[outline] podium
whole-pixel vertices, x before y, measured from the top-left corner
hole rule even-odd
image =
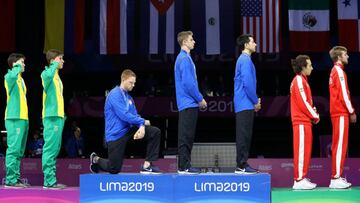
[[[111,203],[120,202],[134,203],[139,202],[149,203],[166,202],[173,202],[172,192],[173,194],[173,180],[172,175],[146,175],[131,173],[127,174],[86,174],[80,176],[80,202],[107,202]]]
[[[146,175],[131,173],[114,175],[108,174],[85,174],[80,176],[80,202],[121,202],[133,203],[137,202],[150,203],[167,202],[190,203],[197,203],[204,202],[208,203],[215,202],[227,203],[234,202],[243,202],[250,203],[261,202],[263,203],[270,202],[271,196],[271,179],[269,174],[263,173],[248,175],[241,175],[230,173],[207,173],[196,175],[163,174],[159,175]]]
[[[174,202],[185,203],[189,202],[194,203],[207,202],[205,203],[218,202],[224,203],[241,202],[252,203],[259,202],[263,203],[270,202],[271,194],[271,186],[270,175],[264,173],[249,175],[241,175],[230,173],[215,173],[211,174],[203,173],[205,174],[193,175],[178,175],[174,176]]]

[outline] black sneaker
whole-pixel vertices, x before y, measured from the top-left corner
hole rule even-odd
[[[22,184],[24,183],[18,182],[14,184],[5,184],[4,188],[5,186],[5,188],[18,189],[26,188],[26,185]]]
[[[162,172],[158,167],[154,166],[151,164],[150,165],[150,166],[146,168],[145,169],[142,165],[141,169],[142,168],[140,171],[141,174],[161,174]]]
[[[235,173],[238,174],[255,174],[260,172],[258,170],[251,167],[252,166],[247,166],[244,168],[239,168],[239,167],[235,169]]]
[[[19,177],[18,182],[21,183],[27,187],[28,187],[32,186],[27,182],[27,179],[21,178],[20,179]]]
[[[53,184],[55,185],[47,186],[43,186],[44,189],[59,190],[65,189],[66,187],[66,185],[57,183]]]
[[[98,173],[99,171],[99,167],[97,163],[95,161],[95,157],[97,157],[97,154],[94,152],[92,152],[90,156],[90,167],[89,167],[91,172],[94,173]]]
[[[201,173],[201,170],[197,168],[191,167],[190,168],[182,170],[183,169],[180,169],[178,170],[178,174],[184,174],[188,175],[199,174]]]

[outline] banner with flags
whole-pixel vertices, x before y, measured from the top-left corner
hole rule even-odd
[[[222,0],[195,0],[190,2],[191,29],[194,33],[195,47],[195,53],[198,53],[210,55],[215,55],[225,53],[234,53],[236,44],[235,42],[234,29],[234,6],[233,1]]]
[[[99,20],[99,44],[100,54],[126,54],[130,52],[133,47],[134,26],[135,4],[135,0],[101,0],[99,5],[100,9]]]
[[[292,51],[305,52],[311,51],[313,52],[322,51],[326,51],[329,49],[330,35],[330,30],[329,7],[330,3],[329,0],[289,0],[289,28],[290,48]]]
[[[177,33],[183,30],[184,6],[184,0],[141,0],[140,3],[140,37],[140,52],[145,52],[145,54],[174,54],[178,52],[180,48],[177,42]]]
[[[337,2],[338,14],[338,25],[339,41],[339,45],[345,46],[348,50],[348,51],[359,52],[360,50],[360,32],[359,28],[360,28],[359,6],[360,6],[358,1],[356,0],[338,0]]]
[[[16,26],[15,19],[15,13],[16,9],[15,4],[15,0],[1,0],[0,3],[0,24],[2,28],[0,32],[0,52],[11,52],[15,50],[15,36],[16,38],[15,29],[16,29],[15,24]]]
[[[253,35],[254,39],[257,44],[257,52],[264,53],[272,53],[279,52],[281,48],[280,23],[281,23],[280,16],[280,8],[281,0],[241,0],[241,8],[242,34],[249,34]]]

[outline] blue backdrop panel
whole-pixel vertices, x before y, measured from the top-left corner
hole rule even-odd
[[[108,203],[117,202],[136,203],[140,202],[145,203],[172,202],[173,200],[173,180],[172,175],[143,175],[136,173],[138,174],[121,174],[117,175],[103,174],[86,174],[80,176],[80,202],[95,203],[101,203],[105,202]]]
[[[186,176],[188,175],[181,175],[175,176],[174,197],[175,202],[184,203],[194,203],[203,202],[210,203],[215,202],[228,203],[232,202],[253,203],[257,202],[265,203],[270,202],[271,194],[271,179],[269,174],[262,173],[253,175],[241,175],[225,173],[219,174],[215,173],[213,174],[205,174]]]

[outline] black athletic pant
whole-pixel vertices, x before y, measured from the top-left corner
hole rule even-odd
[[[133,127],[123,136],[117,140],[108,142],[108,159],[99,158],[98,163],[101,170],[114,174],[119,173],[121,170],[123,162],[124,154],[127,142],[133,138],[133,136],[138,129],[137,127]],[[159,128],[152,126],[145,126],[145,134],[143,139],[147,141],[147,148],[145,161],[149,161],[149,162],[157,160],[159,156],[159,151],[161,135],[161,132]]]
[[[178,168],[179,170],[183,170],[187,169],[191,167],[191,152],[194,140],[198,115],[198,108],[196,107],[194,108],[188,108],[183,110],[179,112],[178,129]]]
[[[237,157],[236,159],[237,163],[237,167],[243,168],[247,166],[248,166],[247,160],[248,160],[251,143],[254,119],[254,110],[245,110],[237,113],[236,114],[236,139]]]

